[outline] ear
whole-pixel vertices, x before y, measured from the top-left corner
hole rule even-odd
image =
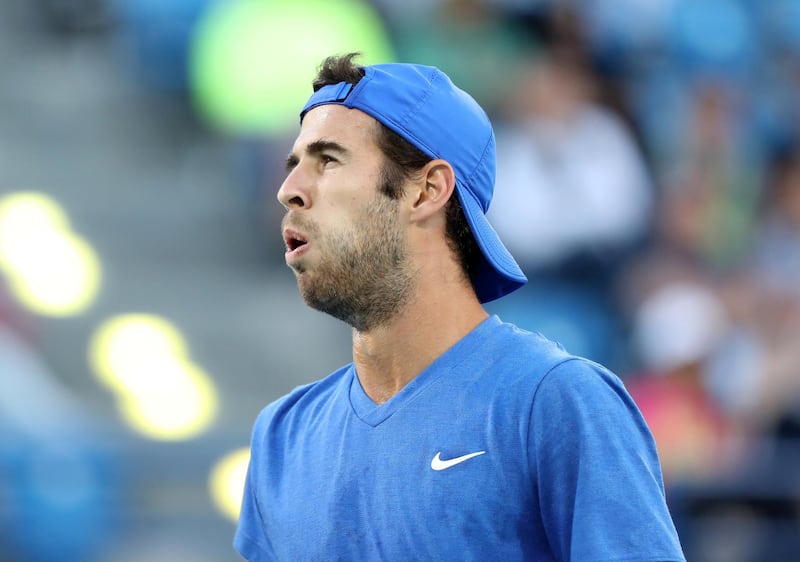
[[[414,191],[414,199],[409,218],[413,221],[423,221],[435,215],[443,209],[450,197],[454,196],[455,186],[455,174],[453,168],[446,160],[436,159],[430,162],[420,171],[419,180]]]

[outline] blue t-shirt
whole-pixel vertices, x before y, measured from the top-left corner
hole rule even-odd
[[[318,382],[301,387],[263,409],[256,422],[240,520],[233,544],[249,562],[288,561],[528,560],[679,561],[685,560],[667,507],[655,445],[643,419],[618,378],[599,365],[571,355],[542,336],[521,330],[492,316],[457,343],[386,403],[378,407],[363,391],[352,364],[344,367]]]

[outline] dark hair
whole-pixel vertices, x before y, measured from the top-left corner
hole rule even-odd
[[[352,60],[361,55],[358,53],[349,53],[342,56],[331,56],[326,58],[320,66],[317,75],[312,82],[314,93],[325,85],[336,84],[342,82],[346,82],[352,84],[356,84],[365,74],[363,68],[354,64]]]
[[[379,122],[377,143],[386,160],[382,173],[381,192],[388,197],[395,200],[401,198],[403,182],[411,178],[432,159],[401,136]],[[456,256],[463,270],[469,278],[476,269],[481,252],[468,225],[458,195],[451,196],[446,206],[446,237],[449,248]],[[345,55],[328,57],[323,61],[313,82],[314,92],[325,86],[344,82],[355,84],[364,76],[364,69],[352,62],[360,53],[350,53]]]

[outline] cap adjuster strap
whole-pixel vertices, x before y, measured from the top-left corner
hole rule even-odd
[[[353,88],[353,84],[346,82],[341,82],[337,84],[331,84],[321,87],[318,91],[314,92],[307,102],[301,113],[301,118],[311,109],[319,105],[334,103],[340,103],[345,100]]]

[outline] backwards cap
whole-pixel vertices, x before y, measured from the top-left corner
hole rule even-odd
[[[527,279],[485,216],[493,195],[495,179],[495,139],[492,126],[485,112],[471,96],[454,85],[446,75],[435,67],[400,63],[391,63],[363,67],[365,74],[357,84],[341,83],[323,86],[310,97],[300,115],[301,122],[307,112],[320,105],[335,104],[359,110],[371,116],[432,158],[447,160],[455,170],[456,191],[472,233],[481,251],[482,258],[470,278],[481,303],[489,302],[512,292],[526,283]]]

